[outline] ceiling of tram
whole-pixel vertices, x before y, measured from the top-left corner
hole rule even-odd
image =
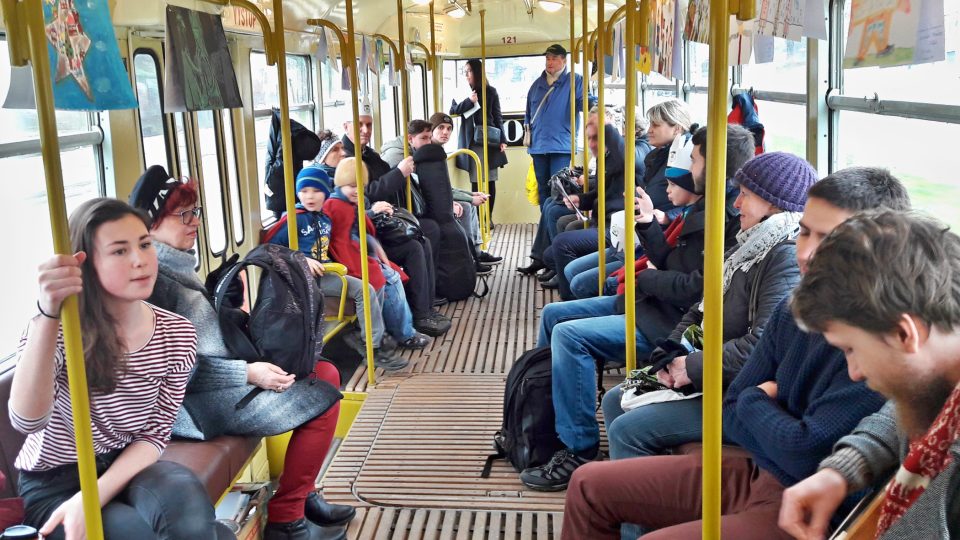
[[[537,6],[538,0],[471,0],[472,14],[456,19],[444,14],[445,10],[454,8],[453,0],[436,0],[436,18],[446,22],[452,30],[448,35],[459,42],[455,49],[480,46],[480,9],[486,9],[487,44],[518,43],[536,43],[555,40],[569,34],[568,0],[561,0],[564,5],[559,11],[551,13]],[[195,9],[210,10],[216,8],[201,0],[111,0],[115,24],[119,26],[148,27],[163,27],[165,5],[174,4]],[[323,18],[345,28],[346,24],[345,0],[282,0],[286,28],[290,30],[307,30],[305,21],[310,18]],[[381,33],[395,38],[397,34],[396,12],[398,0],[353,0],[356,31],[367,33]],[[429,5],[419,5],[413,0],[400,0],[411,23],[406,25],[405,34],[416,26],[413,22],[419,17],[425,18],[429,12]],[[582,0],[575,0],[575,33],[580,34]],[[596,18],[597,0],[588,0],[588,24],[592,27]],[[605,12],[608,17],[621,4],[623,0],[604,1]],[[252,0],[269,14],[273,0]],[[456,0],[464,7],[468,0]]]

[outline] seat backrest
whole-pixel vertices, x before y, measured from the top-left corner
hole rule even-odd
[[[0,498],[16,496],[16,488],[18,476],[18,472],[14,466],[15,460],[25,440],[25,436],[13,428],[9,419],[8,405],[14,372],[14,361],[11,360],[0,365],[0,470],[7,479],[6,484],[0,492]]]

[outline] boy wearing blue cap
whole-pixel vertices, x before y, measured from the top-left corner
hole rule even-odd
[[[329,252],[332,221],[321,210],[331,191],[333,182],[326,172],[316,164],[304,168],[297,176],[296,189],[300,202],[295,205],[299,245],[299,251],[305,254],[308,263],[324,295],[336,297],[340,296],[343,284],[340,276],[324,274],[324,263],[332,263]],[[395,354],[395,342],[385,334],[381,306],[371,285],[369,291],[371,320],[375,365],[389,371],[402,369],[409,361]],[[281,245],[289,246],[289,239],[285,216],[265,233],[263,241]],[[362,280],[346,275],[347,294],[354,299],[356,313],[361,314],[363,309]],[[357,316],[360,327],[360,337],[352,332],[345,336],[345,342],[362,356],[366,354],[363,339],[366,335],[363,316]]]

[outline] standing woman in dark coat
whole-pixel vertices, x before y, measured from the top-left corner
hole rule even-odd
[[[469,97],[458,104],[454,101],[449,111],[450,115],[460,115],[461,119],[458,137],[458,148],[468,148],[483,157],[483,145],[474,143],[475,131],[482,135],[483,123],[482,110],[472,114],[468,119],[462,116],[476,106],[482,107],[482,91],[481,87],[483,68],[480,59],[472,59],[468,61],[463,73],[472,92]],[[489,198],[491,217],[493,212],[496,193],[496,181],[498,177],[498,169],[507,164],[506,145],[503,139],[504,127],[499,96],[495,88],[487,84],[486,89],[486,98],[490,112],[487,117],[487,126],[499,129],[501,133],[501,140],[498,146],[491,145],[488,156],[489,164]],[[476,169],[472,156],[460,155],[456,157],[456,168],[467,171],[470,177],[473,192],[479,191]]]

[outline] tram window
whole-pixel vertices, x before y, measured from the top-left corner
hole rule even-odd
[[[697,42],[688,42],[688,46],[689,56],[687,60],[689,64],[690,72],[690,79],[688,82],[699,87],[706,87],[709,83],[709,45]]]
[[[4,184],[5,211],[0,213],[0,228],[9,233],[0,236],[0,249],[5,253],[16,254],[16,264],[6,264],[4,271],[4,309],[0,311],[0,358],[14,352],[27,319],[36,314],[37,282],[36,269],[41,262],[51,256],[53,250],[42,158],[40,154],[0,158],[0,169],[10,181]],[[102,195],[99,171],[99,153],[93,145],[60,152],[68,214],[85,201]],[[4,59],[8,58],[5,53],[0,55]]]
[[[960,184],[956,180],[956,171],[960,169],[960,158],[949,149],[953,141],[960,140],[960,125],[922,120],[878,115],[842,110],[839,114],[839,134],[836,152],[835,170],[851,166],[875,166],[886,167],[906,184],[914,207],[928,212],[951,225],[956,230],[960,230],[960,214],[956,210],[956,201],[960,200]]]
[[[708,115],[708,95],[705,93],[695,92],[691,92],[688,98],[688,102],[692,116],[692,121],[704,127],[707,123]]]
[[[389,86],[387,77],[384,75],[380,77],[379,97],[380,95],[380,119],[381,137],[384,142],[392,140],[399,136],[398,125],[398,118],[399,114],[396,107],[398,93],[394,87]],[[337,128],[332,130],[339,133]]]
[[[543,56],[525,56],[521,57],[497,58],[487,59],[485,67],[488,83],[498,90],[501,103],[501,109],[503,113],[509,113],[524,112],[526,105],[526,95],[529,88],[538,77],[543,73],[545,65]],[[465,80],[463,81],[461,93],[465,92],[466,87]],[[462,72],[464,63],[460,67],[460,77],[463,78]],[[458,101],[467,96],[455,96]]]
[[[186,138],[184,117],[184,113],[176,113],[174,117],[175,134],[180,171],[180,176],[185,177],[190,176],[189,159]]]
[[[858,68],[843,70],[843,93],[855,97],[864,96],[873,97],[876,91],[881,99],[956,105],[960,103],[960,95],[957,91],[960,66],[960,1],[944,3],[945,42],[946,60],[938,62],[908,66]],[[843,29],[845,39],[849,23],[849,9],[845,9]]]
[[[226,246],[226,237],[221,182],[221,171],[216,139],[217,135],[213,111],[201,111],[196,113],[197,116],[202,169],[201,173],[204,216],[203,223],[205,224],[210,251],[216,255],[223,252]]]
[[[244,239],[243,213],[240,189],[239,176],[237,172],[237,159],[231,110],[220,111],[223,127],[224,157],[227,167],[227,182],[229,187],[232,225],[234,240],[237,244],[241,244]]]
[[[424,69],[422,64],[415,64],[414,69],[410,71],[409,76],[410,112],[410,119],[426,119],[430,116],[426,112],[425,90],[426,86],[425,74]]]
[[[145,167],[158,164],[170,168],[171,164],[169,159],[166,141],[164,116],[161,107],[161,99],[162,89],[160,79],[158,62],[152,51],[138,50],[134,55],[134,66],[137,98],[139,105],[140,133]]]
[[[806,94],[806,63],[807,57],[805,40],[795,41],[778,38],[774,38],[774,62],[761,64],[749,64],[742,66],[741,86],[747,88],[753,87],[764,90]]]
[[[761,101],[758,104],[758,112],[765,129],[765,145],[766,151],[784,151],[800,156],[806,156],[806,110],[805,106],[777,102]]]

